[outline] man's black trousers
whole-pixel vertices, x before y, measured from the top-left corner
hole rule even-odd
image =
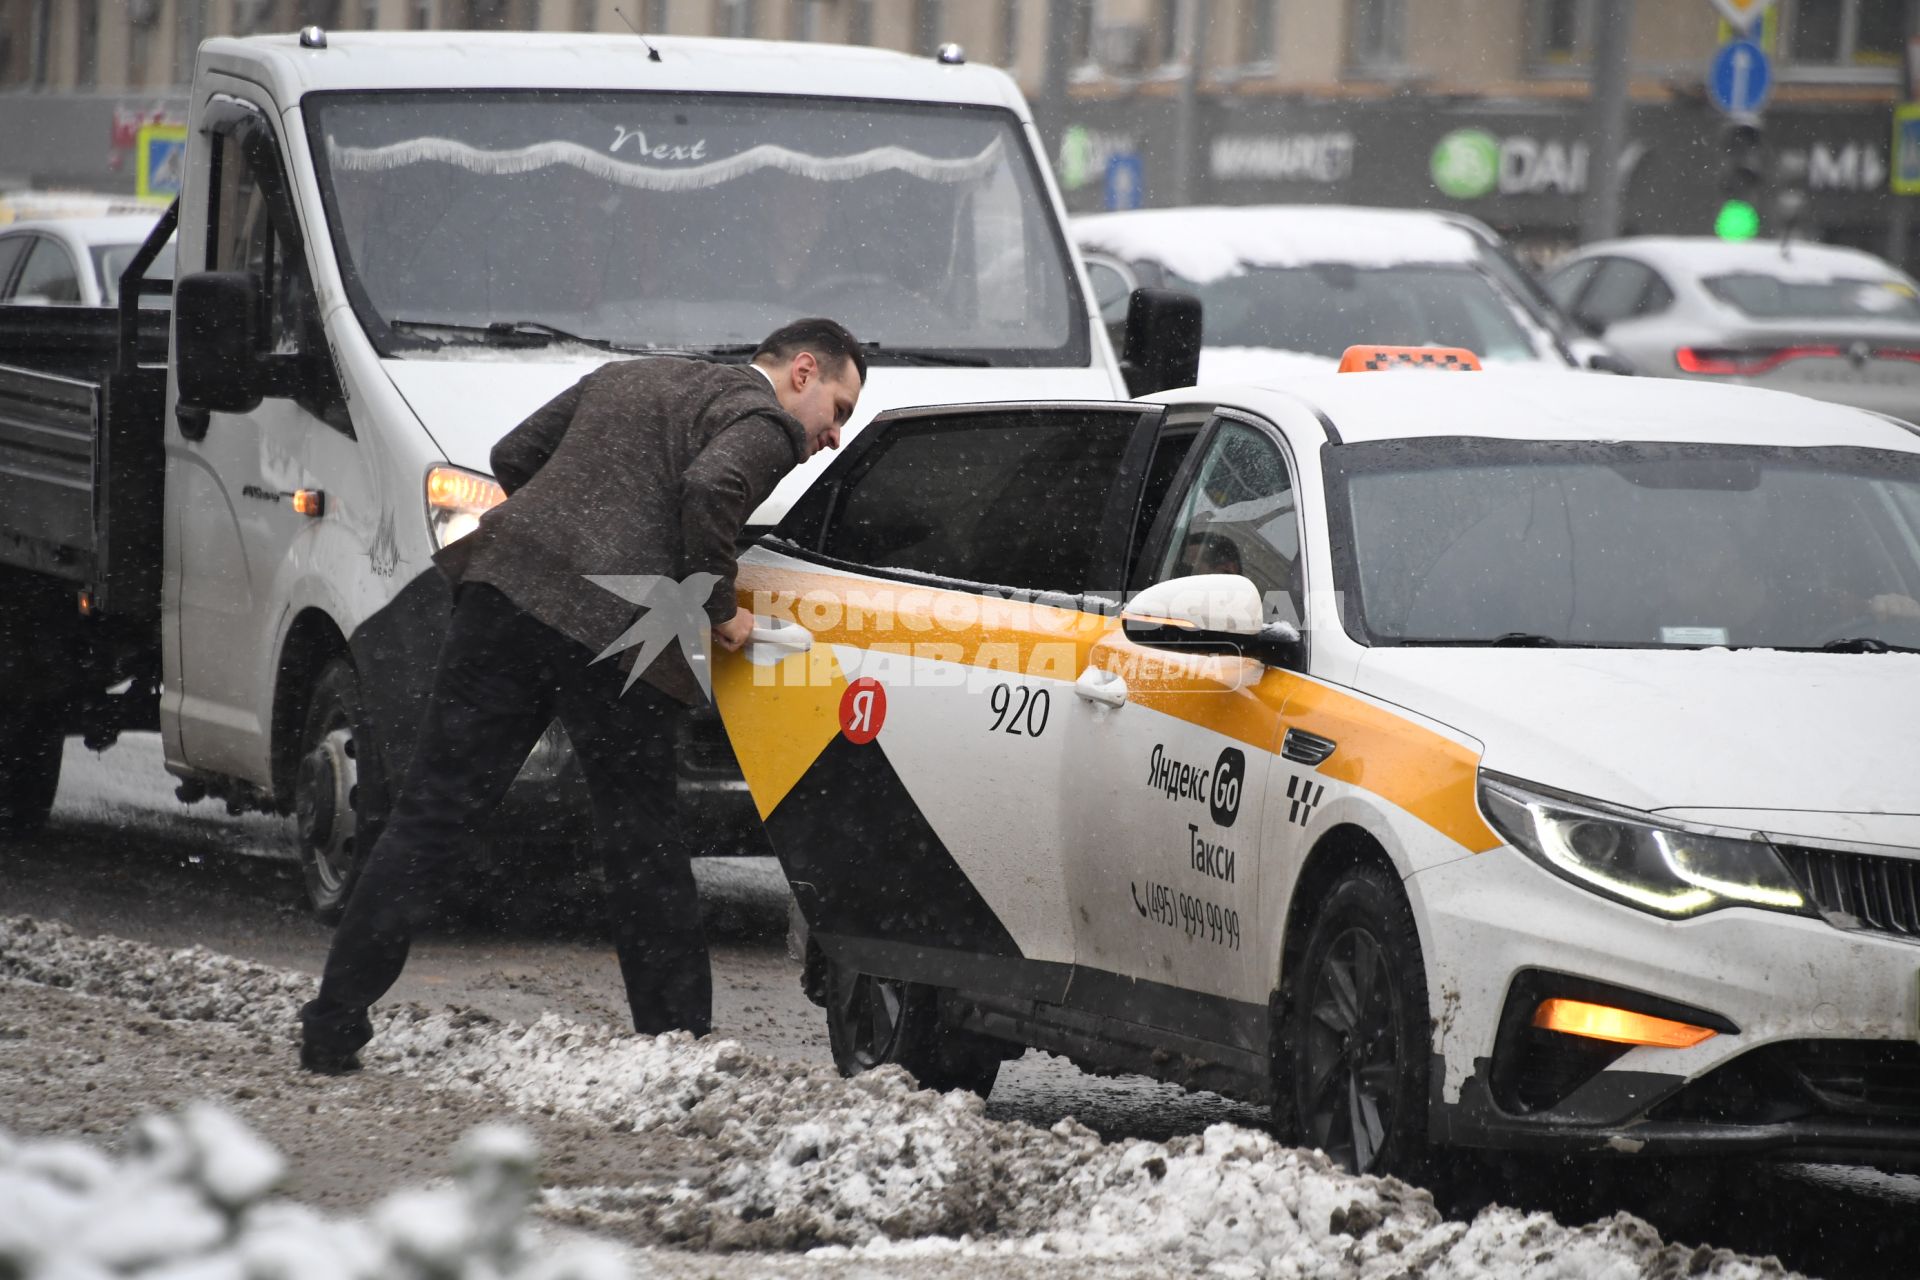
[[[345,1057],[371,1038],[366,1010],[391,988],[403,969],[413,933],[459,895],[455,885],[475,870],[471,847],[551,720],[560,719],[584,773],[591,797],[595,844],[604,869],[614,940],[636,1030],[651,1034],[682,1028],[702,1035],[711,1028],[711,981],[708,953],[688,851],[675,824],[674,738],[684,705],[641,680],[622,693],[625,675],[614,658],[595,664],[593,652],[519,609],[503,594],[482,582],[461,586],[414,755],[389,823],[368,856],[335,934],[318,996],[302,1010],[305,1044],[324,1055]]]

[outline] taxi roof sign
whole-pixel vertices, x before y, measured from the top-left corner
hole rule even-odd
[[[1352,372],[1409,369],[1447,371],[1480,371],[1481,366],[1477,356],[1469,349],[1454,347],[1388,346],[1362,344],[1349,346],[1343,354],[1338,370],[1343,373]]]

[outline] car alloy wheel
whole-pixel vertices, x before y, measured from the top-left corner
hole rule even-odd
[[[1412,914],[1394,877],[1377,866],[1351,867],[1331,888],[1319,909],[1293,987],[1285,1036],[1295,1136],[1355,1173],[1410,1172],[1424,1145],[1428,1048],[1425,981]]]

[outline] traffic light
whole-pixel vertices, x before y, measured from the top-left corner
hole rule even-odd
[[[1720,188],[1725,199],[1717,214],[1714,228],[1716,235],[1729,240],[1749,239],[1758,234],[1761,224],[1756,201],[1768,177],[1768,159],[1763,132],[1757,123],[1750,121],[1731,121],[1723,127],[1720,138],[1721,165]]]
[[[1752,201],[1767,178],[1767,156],[1764,135],[1758,123],[1736,120],[1723,127],[1721,135],[1721,192],[1728,198]]]

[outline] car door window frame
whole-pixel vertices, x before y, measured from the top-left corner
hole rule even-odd
[[[1176,523],[1180,520],[1188,495],[1225,424],[1231,423],[1250,428],[1278,449],[1295,496],[1294,513],[1298,551],[1293,576],[1299,598],[1294,601],[1303,638],[1307,633],[1304,623],[1308,615],[1307,592],[1311,581],[1304,492],[1300,482],[1302,473],[1295,451],[1285,433],[1264,417],[1228,406],[1215,406],[1208,411],[1206,422],[1192,444],[1161,506],[1148,537],[1141,545],[1129,585],[1129,596],[1155,583],[1151,575],[1165,562]],[[1308,655],[1304,639],[1297,668],[1306,671]]]
[[[1037,401],[901,409],[878,415],[774,529],[759,540],[770,549],[869,576],[949,589],[997,591],[1024,602],[1056,603],[1070,600],[1077,609],[1110,613],[1117,609],[1124,584],[1122,577],[1147,466],[1167,413],[1165,406],[1124,401]],[[893,566],[880,566],[834,556],[824,549],[843,508],[846,495],[878,461],[894,431],[917,421],[976,418],[998,421],[1023,412],[1048,415],[1106,413],[1135,418],[1103,508],[1094,561],[1088,573],[1090,585],[1075,591],[964,579]],[[1112,581],[1113,590],[1099,586],[1102,581]]]
[[[10,302],[13,296],[12,283],[37,238],[34,233],[17,233],[9,236],[0,237],[0,252],[11,246],[17,246],[15,256],[0,266],[0,301]]]

